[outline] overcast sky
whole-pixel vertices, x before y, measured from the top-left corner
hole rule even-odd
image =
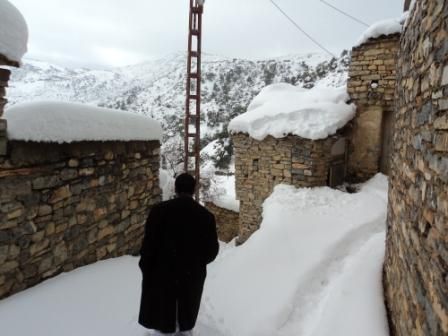
[[[187,39],[189,0],[10,0],[23,14],[28,23],[30,34],[28,58],[40,59],[68,66],[79,66],[102,67],[121,66],[161,58],[168,54],[187,50]],[[206,0],[205,6],[203,43],[205,52],[225,56],[256,59],[320,50],[302,34],[267,0]],[[311,35],[332,52],[338,54],[344,49],[349,49],[366,28],[323,4],[320,0],[275,0],[278,5]],[[326,1],[370,24],[382,19],[401,16],[404,0],[328,0]]]

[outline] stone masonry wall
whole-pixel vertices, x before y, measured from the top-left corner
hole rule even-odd
[[[225,242],[229,242],[238,236],[239,230],[239,213],[226,209],[217,206],[211,202],[207,202],[205,205],[207,209],[215,215],[217,227],[218,236],[220,240]]]
[[[160,201],[159,176],[159,142],[83,142],[63,145],[9,141],[7,157],[0,157],[0,299],[34,285],[52,276],[104,259],[138,252],[144,231],[144,222],[151,205]]]
[[[294,136],[277,139],[270,136],[261,141],[256,140],[245,134],[234,134],[233,138],[235,157],[236,197],[240,202],[240,223],[238,243],[242,243],[248,239],[252,233],[258,229],[262,218],[262,205],[264,201],[272,192],[275,186],[281,183],[289,184],[299,187],[327,186],[329,168],[331,160],[331,146],[339,138],[335,137],[324,140],[313,141]]]
[[[352,57],[349,71],[348,92],[351,98],[357,107],[357,114],[353,122],[353,132],[349,152],[348,173],[353,181],[365,181],[380,171],[380,159],[383,153],[382,145],[384,136],[383,131],[383,117],[393,113],[395,101],[394,97],[396,82],[396,59],[398,52],[399,34],[372,39],[358,47],[352,49]]]
[[[448,0],[422,0],[417,2],[401,40],[398,67],[397,107],[393,142],[392,169],[390,181],[387,243],[384,285],[390,315],[392,335],[432,335],[437,336],[448,335],[448,24]]]

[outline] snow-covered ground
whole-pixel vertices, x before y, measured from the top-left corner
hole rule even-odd
[[[385,224],[387,196],[387,179],[378,174],[355,194],[349,194],[327,188],[301,189],[279,185],[264,204],[264,218],[260,229],[243,246],[223,245],[217,260],[210,265],[195,336],[324,336],[387,336],[387,321],[382,297],[381,270],[384,254]],[[57,277],[26,291],[13,296],[0,302],[0,323],[2,335],[15,336],[31,335],[36,336],[142,336],[147,334],[136,322],[138,312],[141,277],[137,265],[138,258],[123,257],[94,264]]]

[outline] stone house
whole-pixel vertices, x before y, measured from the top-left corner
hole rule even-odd
[[[18,105],[4,111],[6,92],[10,71],[0,67],[0,299],[35,285],[58,274],[105,259],[138,252],[144,232],[144,224],[151,206],[162,199],[159,184],[160,143],[162,132],[160,124],[143,116],[77,104],[55,103],[34,103]],[[27,36],[26,22],[16,8],[6,1],[0,13],[0,31],[10,30],[12,34],[0,34],[0,65],[18,66],[26,50]]]
[[[277,110],[269,121],[262,120],[264,128],[274,127],[260,136],[257,132],[260,120],[256,117],[252,120],[243,120],[247,117],[243,115],[232,121],[229,127],[233,133],[233,138],[235,158],[236,197],[240,202],[239,233],[239,243],[246,241],[259,227],[262,217],[262,205],[264,201],[272,192],[276,185],[284,183],[300,187],[337,186],[345,181],[348,149],[347,133],[344,127],[354,115],[354,106],[346,104],[344,99],[348,99],[346,94],[322,92],[322,100],[335,96],[337,101],[326,102],[330,107],[330,111],[321,108],[320,102],[308,104],[306,98],[298,100],[298,105],[293,104],[285,110]],[[267,91],[279,89],[291,90],[288,94],[293,102],[296,95],[319,95],[318,90],[302,91],[287,86],[280,84],[264,89]],[[258,114],[263,114],[263,104],[257,107],[257,100],[265,100],[269,93],[261,93],[253,103],[256,107],[251,110]],[[283,93],[269,98],[274,105],[279,104],[285,98]],[[342,108],[339,120],[327,120],[328,115],[334,112],[338,114],[337,110]],[[281,132],[273,129],[281,125]],[[327,123],[332,124],[326,130]],[[248,128],[243,126],[249,124]],[[250,128],[256,126],[255,130]]]
[[[379,172],[389,175],[390,153],[395,102],[396,74],[397,57],[402,23],[397,20],[390,20],[373,26],[366,31],[352,52],[347,89],[350,101],[357,108],[354,116],[325,137],[316,138],[284,133],[280,136],[269,135],[262,139],[255,139],[247,129],[233,126],[233,140],[235,149],[237,198],[241,203],[239,239],[242,243],[260,226],[263,201],[272,193],[275,184],[286,183],[297,187],[336,186],[346,181],[353,182],[364,182]],[[290,118],[289,122],[298,125],[301,121],[296,118]],[[284,103],[278,99],[279,106]],[[251,125],[255,128],[261,125]],[[272,123],[279,122],[274,119]]]
[[[392,144],[392,151],[387,228],[386,257],[384,271],[384,285],[392,335],[448,335],[448,183],[448,1],[421,0],[415,2],[403,31],[398,47],[396,99]]]
[[[366,181],[380,171],[388,176],[390,169],[390,153],[395,102],[396,72],[396,67],[400,34],[394,33],[387,35],[381,35],[377,37],[367,39],[357,46],[353,48],[352,53],[347,86],[350,97],[357,108],[357,112],[352,124],[353,129],[350,139],[348,166],[348,174],[351,181],[358,182]]]

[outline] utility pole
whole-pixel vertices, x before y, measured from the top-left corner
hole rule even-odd
[[[202,26],[202,19],[204,0],[190,0],[189,32],[188,39],[187,70],[186,97],[186,104],[184,126],[185,135],[184,136],[184,171],[189,173],[195,177],[197,184],[195,195],[196,200],[199,200],[200,170],[200,116],[201,94],[201,60]]]

